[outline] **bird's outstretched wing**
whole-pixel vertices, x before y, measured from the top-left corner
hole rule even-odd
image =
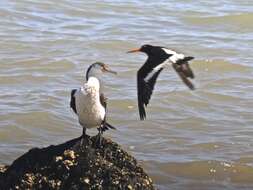
[[[188,63],[187,61],[186,63],[182,65],[182,69],[185,74],[186,74],[186,76],[192,79],[194,79],[194,77],[195,77],[193,72]]]
[[[145,108],[148,105],[150,99],[156,82],[157,78],[162,70],[164,69],[162,68],[161,68],[155,72],[153,72],[153,74],[146,82],[145,77],[147,77],[148,73],[142,72],[142,68],[138,71],[137,76],[137,82],[138,100],[138,104],[140,119],[143,120],[146,118],[146,113]],[[145,105],[145,107],[143,106]]]
[[[192,60],[193,59],[195,58],[191,56],[187,56],[182,59],[178,59],[176,62],[176,65],[174,66],[178,66],[175,68],[178,69],[183,72],[185,76],[193,79],[194,77],[193,71],[192,70],[189,65],[188,61]]]
[[[179,65],[177,63],[173,63],[172,65],[174,69],[185,84],[192,90],[196,89],[195,88],[191,81],[186,77],[194,78],[194,75],[191,69],[190,68],[188,63],[186,63]]]
[[[71,92],[70,106],[75,113],[77,113],[76,106],[75,98],[75,94],[77,90],[78,89],[73,89]]]

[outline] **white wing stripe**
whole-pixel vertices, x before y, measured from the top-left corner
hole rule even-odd
[[[162,48],[166,53],[172,55],[177,54],[175,51],[167,49],[168,48]]]
[[[147,81],[150,80],[156,72],[157,72],[162,68],[167,67],[165,66],[170,66],[171,64],[170,60],[168,59],[167,58],[164,62],[158,65],[151,70],[149,74],[148,72],[148,74],[144,79],[145,82],[149,82]]]

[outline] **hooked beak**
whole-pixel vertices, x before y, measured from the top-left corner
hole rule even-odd
[[[139,49],[134,49],[127,52],[128,53],[140,52],[142,51],[138,48]]]
[[[116,75],[118,73],[114,71],[109,68],[109,66],[105,65],[104,66],[102,69],[103,72],[106,72],[111,73]]]

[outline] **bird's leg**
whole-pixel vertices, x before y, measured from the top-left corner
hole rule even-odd
[[[83,127],[82,137],[85,138],[86,134],[86,129],[87,128]]]
[[[84,140],[86,136],[86,129],[87,128],[83,127],[83,130],[81,138],[80,146],[83,147],[84,143]]]
[[[97,143],[96,143],[98,147],[101,147],[102,143],[102,138],[103,130],[102,126],[103,128],[103,123],[98,129],[99,132],[97,136]]]

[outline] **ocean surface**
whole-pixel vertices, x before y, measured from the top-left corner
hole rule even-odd
[[[86,70],[91,63],[102,61],[118,72],[118,76],[104,75],[105,93],[108,98],[108,120],[119,130],[106,132],[105,136],[111,138],[136,157],[154,181],[158,189],[165,190],[224,190],[253,189],[253,0],[207,0],[203,1],[187,0],[156,1],[144,0],[107,0],[103,1],[79,0],[22,0],[16,1],[0,0],[0,153],[0,164],[11,164],[13,160],[33,147],[42,147],[67,141],[80,135],[82,130],[75,115],[69,107],[70,90],[78,87],[84,82]],[[146,60],[145,54],[125,54],[128,50],[139,47],[144,44],[161,45],[195,57],[191,64],[196,76],[194,83],[197,89],[193,91],[187,89],[173,70],[168,68],[162,72],[157,82],[153,96],[147,109],[147,121],[139,121],[136,92],[136,72]],[[93,136],[98,132],[94,129],[87,132]]]

